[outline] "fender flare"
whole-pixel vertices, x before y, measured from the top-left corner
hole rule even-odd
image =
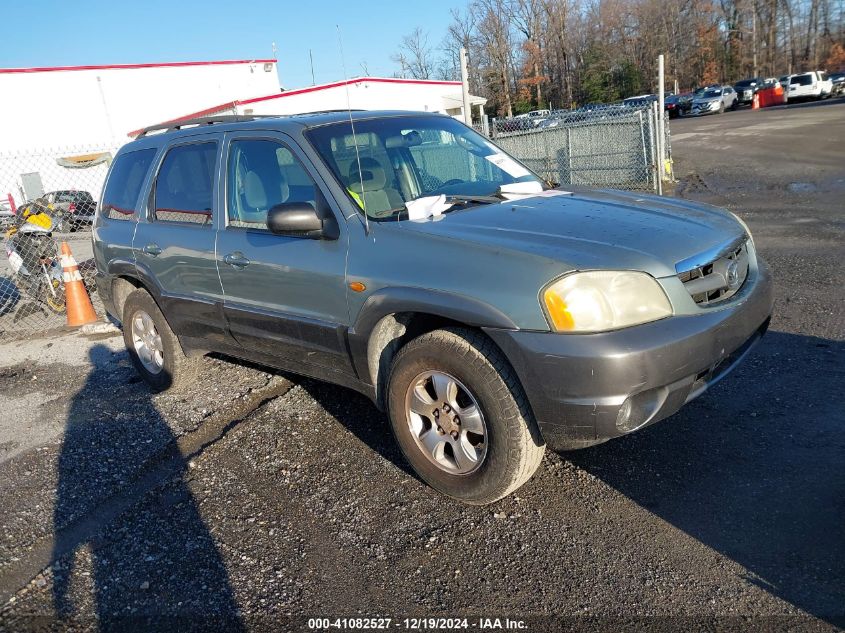
[[[361,308],[352,327],[348,330],[348,340],[353,364],[358,375],[363,382],[372,385],[375,381],[370,372],[368,358],[368,349],[370,337],[378,323],[386,316],[398,313],[417,313],[444,318],[473,327],[487,327],[505,329],[519,329],[517,325],[505,314],[500,310],[475,298],[432,289],[408,287],[385,287],[371,294]]]

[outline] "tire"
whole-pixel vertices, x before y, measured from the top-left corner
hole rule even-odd
[[[718,114],[723,114],[725,111],[725,107],[724,102],[720,102],[720,106],[718,112]]]
[[[407,461],[422,480],[439,492],[468,504],[481,505],[492,503],[510,494],[529,480],[541,463],[545,447],[516,374],[498,348],[482,334],[461,328],[447,328],[425,334],[411,341],[400,350],[392,364],[387,392],[388,414],[394,435]],[[434,377],[426,378],[431,373],[441,378],[452,378],[457,385],[455,397],[437,398],[438,392],[434,390]],[[465,457],[458,461],[455,446],[465,446],[474,451],[475,463]],[[412,411],[412,402],[433,408],[426,420]],[[451,412],[444,412],[439,406],[445,401],[454,403]],[[423,441],[430,446],[439,440],[441,449],[425,450]],[[469,432],[471,424],[477,431],[479,422],[484,431],[480,434]],[[462,465],[472,465],[468,471],[456,472]],[[465,416],[456,423],[447,416]],[[437,462],[438,450],[444,463]],[[435,407],[441,417],[434,418]]]
[[[146,290],[138,289],[127,296],[123,310],[123,332],[126,348],[137,371],[153,391],[175,390],[192,384],[201,366],[202,358],[188,358],[184,353],[179,342],[153,298]],[[157,334],[158,341],[147,348],[142,341],[137,341],[135,337],[143,334],[143,328],[136,327],[138,319],[148,323],[143,315],[148,316],[154,327],[154,335],[146,340],[153,340]],[[147,352],[154,350],[161,352],[147,355],[142,353],[145,348]]]

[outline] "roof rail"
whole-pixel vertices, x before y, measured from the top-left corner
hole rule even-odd
[[[149,126],[142,128],[137,138],[145,137],[149,132],[162,130],[171,131],[180,129],[185,126],[196,125],[211,125],[221,123],[230,123],[252,121],[261,118],[273,118],[279,115],[218,115],[220,116],[203,117],[172,121]]]

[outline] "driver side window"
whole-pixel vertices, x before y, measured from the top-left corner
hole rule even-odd
[[[266,224],[268,211],[277,204],[300,202],[315,204],[316,196],[315,184],[300,162],[287,147],[274,140],[234,140],[230,145],[227,172],[227,203],[228,227],[268,230]]]

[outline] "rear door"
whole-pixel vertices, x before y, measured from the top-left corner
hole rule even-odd
[[[331,206],[310,163],[291,139],[278,132],[245,132],[226,134],[226,162],[224,167],[223,220],[218,237],[217,264],[225,295],[225,313],[233,337],[246,349],[305,366],[314,365],[334,371],[351,372],[351,366],[345,343],[345,332],[348,319],[346,297],[345,272],[348,234],[342,214]],[[340,227],[340,238],[336,240],[317,240],[271,234],[266,227],[268,210],[279,203],[306,202],[325,213],[334,213]]]
[[[149,190],[146,202],[146,212],[138,225],[133,245],[137,272],[154,283],[160,293],[159,304],[173,330],[180,335],[224,342],[228,341],[222,316],[222,291],[215,261],[215,232],[214,216],[219,206],[216,183],[219,159],[222,148],[222,133],[211,133],[181,139],[168,147],[159,158],[155,177]]]

